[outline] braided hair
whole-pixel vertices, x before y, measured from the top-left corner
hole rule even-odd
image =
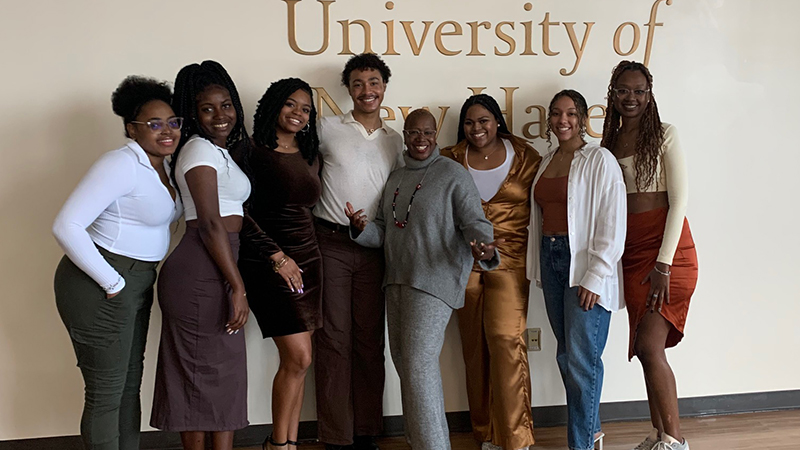
[[[229,75],[222,65],[215,61],[207,60],[199,64],[195,63],[183,67],[177,75],[174,86],[175,90],[172,103],[172,108],[178,116],[184,117],[184,124],[181,130],[181,140],[170,161],[171,177],[176,188],[175,169],[181,149],[191,136],[198,135],[213,142],[200,125],[197,118],[197,98],[200,93],[212,86],[218,86],[224,88],[229,92],[237,117],[236,123],[227,138],[226,146],[229,150],[239,146],[248,146],[249,138],[244,123],[244,114],[242,104],[236,87]]]
[[[555,104],[561,97],[569,97],[573,102],[577,111],[579,125],[580,127],[580,137],[584,139],[586,132],[586,123],[588,119],[588,106],[586,101],[582,94],[577,91],[570,89],[564,89],[556,94],[551,101],[548,108],[548,117],[547,124],[546,139],[550,147],[552,146],[551,137],[551,132],[550,117]]]
[[[659,158],[661,154],[664,141],[664,133],[655,98],[652,90],[653,84],[653,78],[647,67],[637,62],[623,60],[613,70],[607,93],[607,109],[603,127],[603,137],[600,145],[608,149],[613,149],[621,127],[622,119],[620,112],[614,106],[614,89],[621,75],[627,71],[638,71],[644,75],[649,91],[650,99],[641,117],[639,132],[636,143],[636,152],[634,156],[635,180],[637,190],[641,191],[649,186],[654,182]]]
[[[153,100],[161,100],[167,104],[171,104],[172,94],[167,82],[141,76],[133,75],[127,77],[123,80],[112,94],[111,99],[113,112],[122,118],[125,126],[125,133],[126,137],[130,137],[127,128],[127,124],[135,121],[143,106]]]
[[[319,150],[319,140],[316,127],[317,111],[314,104],[312,91],[307,82],[297,78],[287,78],[272,83],[259,101],[254,118],[253,131],[253,140],[257,145],[271,149],[278,148],[276,128],[278,117],[288,98],[296,91],[302,90],[308,94],[311,99],[311,109],[308,122],[305,128],[296,134],[296,138],[301,155],[312,165],[317,158]]]
[[[466,137],[464,130],[464,124],[469,108],[475,105],[483,106],[486,109],[492,114],[499,125],[497,132],[503,134],[510,135],[506,122],[498,104],[494,98],[486,94],[477,94],[468,98],[462,106],[460,114],[457,136],[457,142],[463,141]]]

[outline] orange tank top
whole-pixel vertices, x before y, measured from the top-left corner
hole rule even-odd
[[[542,227],[543,235],[566,234],[568,231],[567,208],[568,186],[568,176],[552,178],[548,178],[541,176],[534,189],[534,200],[541,207],[543,220]]]

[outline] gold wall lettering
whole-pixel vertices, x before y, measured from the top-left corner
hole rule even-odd
[[[546,139],[547,121],[547,107],[542,105],[529,105],[524,110],[527,115],[534,115],[533,120],[523,124],[518,132],[513,126],[514,120],[514,96],[519,87],[499,87],[505,94],[505,101],[499,104],[505,104],[505,109],[500,111],[505,117],[509,130],[516,134],[520,134],[531,141],[538,138]],[[602,138],[602,122],[605,117],[607,107],[603,104],[595,104],[590,106],[588,110],[589,116],[586,124],[588,135],[594,138]],[[314,101],[318,106],[318,117],[325,117],[325,107],[335,115],[342,115],[342,110],[336,103],[324,87],[311,87],[315,95]],[[439,116],[437,120],[437,137],[451,107],[451,105],[437,106],[439,110]],[[387,121],[397,120],[397,115],[394,108],[387,106],[380,107],[385,114],[381,117]],[[418,108],[411,106],[399,106],[395,108],[400,112],[400,116],[404,121],[412,110]],[[467,87],[473,96],[479,94],[488,89],[485,87]],[[599,120],[599,127],[594,127],[592,122]],[[460,114],[460,104],[454,113]],[[428,106],[421,106],[422,109],[430,110]],[[600,112],[596,114],[592,114],[596,110]],[[534,132],[533,127],[538,127]],[[595,126],[598,122],[594,122]]]
[[[385,36],[365,18],[337,20],[342,32],[342,45],[338,55],[352,55],[357,53],[383,51],[382,55],[400,56],[409,51],[412,56],[420,56],[425,49],[432,47],[434,52],[446,57],[465,56],[485,56],[491,47],[495,56],[540,56],[534,49],[534,20],[518,21],[501,21],[495,24],[488,21],[470,21],[463,24],[453,20],[399,20],[400,27],[396,26],[395,19],[381,21],[385,29]],[[571,47],[571,63],[558,71],[563,77],[577,73],[591,38],[591,32],[596,22],[583,22],[583,30],[578,29],[577,22],[551,19],[551,12],[545,10],[542,21],[538,23],[541,56],[567,58],[562,49],[554,48],[551,42],[552,33],[565,33]],[[308,15],[298,21],[298,4],[303,0],[283,0],[287,6],[288,43],[292,51],[305,56],[319,55],[328,51],[330,44],[330,21],[336,0],[315,0],[321,4],[321,8],[322,31],[322,41],[318,50],[304,50],[297,42],[298,28],[304,30],[318,28],[318,16]],[[616,28],[611,43],[615,52],[621,56],[629,56],[638,50],[641,36],[640,26],[627,20]],[[665,26],[656,20],[660,3],[672,4],[674,0],[654,0],[648,22],[642,25],[648,28],[643,61],[646,66],[650,60],[656,27]],[[630,48],[624,50],[621,43],[623,32],[630,27],[633,34]],[[363,33],[362,45],[353,48],[351,37],[353,33]],[[394,12],[395,4],[391,1],[384,3],[384,10]],[[522,5],[524,11],[530,13],[535,9],[530,1]],[[402,28],[403,33],[399,34],[398,28]],[[407,44],[407,51],[401,48]],[[425,45],[432,39],[433,44]],[[517,53],[519,46],[523,50]]]

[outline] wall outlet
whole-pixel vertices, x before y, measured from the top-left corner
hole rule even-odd
[[[529,328],[526,331],[527,351],[541,351],[541,328]]]

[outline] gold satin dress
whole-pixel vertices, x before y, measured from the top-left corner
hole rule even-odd
[[[480,442],[490,442],[505,449],[519,449],[534,444],[530,374],[524,332],[526,328],[530,281],[526,277],[526,260],[531,201],[531,187],[542,157],[524,140],[515,136],[498,134],[502,138],[510,140],[514,150],[514,160],[507,176],[497,193],[488,201],[481,201],[487,219],[493,223],[495,239],[503,238],[506,242],[498,249],[501,255],[501,264],[496,270],[485,272],[476,264],[471,272],[465,294],[465,306],[457,311],[466,371],[467,391],[474,437]],[[441,154],[466,166],[467,141],[463,141],[456,145],[442,150]]]

